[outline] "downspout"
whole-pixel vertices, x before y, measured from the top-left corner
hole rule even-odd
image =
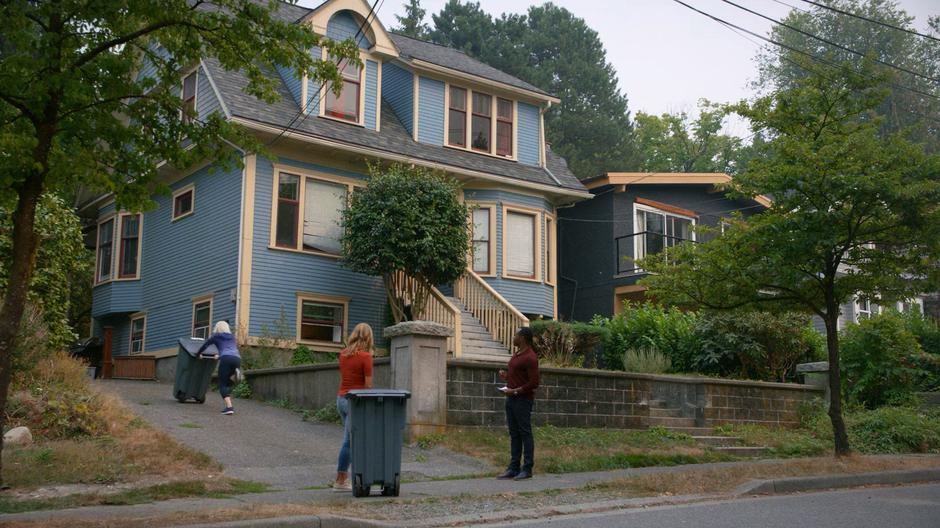
[[[245,250],[242,243],[245,226],[245,201],[247,177],[246,170],[247,152],[239,146],[228,140],[223,139],[223,142],[227,144],[241,154],[242,160],[242,169],[241,173],[242,185],[240,196],[238,246],[237,260],[235,309],[234,310],[235,316],[233,322],[237,337],[239,306],[242,299],[242,292],[240,287],[240,283],[242,271],[242,257]]]

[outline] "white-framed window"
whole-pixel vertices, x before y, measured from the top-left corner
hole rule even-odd
[[[495,276],[495,207],[492,203],[484,205],[474,205],[472,212],[472,250],[471,269],[480,276]]]
[[[361,106],[363,69],[353,63],[343,59],[337,66],[343,81],[340,96],[334,94],[331,86],[326,86],[323,98],[324,115],[330,117],[359,124],[362,112]]]
[[[515,159],[517,108],[516,101],[499,97],[488,93],[480,92],[464,87],[446,84],[445,89],[445,114],[446,146],[483,153],[504,158]]]
[[[211,331],[213,296],[206,296],[201,298],[197,298],[193,300],[192,311],[192,329],[191,338],[207,339],[210,335]]]
[[[198,118],[196,102],[198,79],[197,74],[198,70],[195,70],[183,77],[181,91],[182,104],[181,115],[181,119],[184,124],[190,124],[192,120]]]
[[[96,243],[96,285],[113,280],[135,280],[139,278],[140,266],[142,231],[142,215],[138,213],[120,213],[111,216],[99,222]]]
[[[190,184],[179,189],[173,192],[172,197],[172,216],[171,220],[175,221],[190,215],[194,212],[194,204],[195,188],[194,184]]]
[[[877,308],[872,304],[870,299],[859,296],[855,297],[855,318],[857,323],[864,319],[871,319],[874,313],[877,313]]]
[[[132,315],[130,320],[129,337],[129,354],[133,355],[142,353],[144,350],[146,323],[146,316],[142,314]]]
[[[897,302],[897,310],[901,313],[908,313],[915,312],[923,314],[923,298],[913,298]]]
[[[507,206],[503,209],[503,274],[505,278],[539,281],[541,268],[540,263],[541,250],[540,221],[540,212]]]
[[[556,281],[557,250],[556,237],[556,227],[555,218],[551,215],[545,213],[544,218],[545,248],[545,266],[544,279],[547,284],[554,285]]]
[[[272,247],[295,250],[330,256],[339,256],[341,252],[342,214],[348,204],[348,199],[355,187],[362,185],[348,181],[336,179],[317,174],[307,175],[292,169],[275,171],[275,187],[277,191],[274,207],[275,226],[272,232]]]
[[[122,214],[119,216],[120,220],[120,251],[118,277],[121,279],[133,279],[139,276],[140,255],[141,241],[141,229],[142,215],[136,214]]]
[[[695,219],[692,215],[681,214],[641,203],[634,203],[634,254],[636,260],[662,252],[665,248],[674,246],[684,241],[695,241],[694,229]]]
[[[297,294],[297,341],[304,343],[311,343],[337,347],[342,347],[347,326],[349,299],[340,297],[301,292]]]
[[[96,282],[103,282],[112,279],[113,254],[114,232],[114,216],[99,223],[98,226],[96,256]]]

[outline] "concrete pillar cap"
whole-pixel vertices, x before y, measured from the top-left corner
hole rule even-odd
[[[444,337],[450,337],[454,333],[452,329],[441,324],[431,321],[407,321],[385,328],[383,333],[385,338],[390,338],[408,335],[418,335]]]

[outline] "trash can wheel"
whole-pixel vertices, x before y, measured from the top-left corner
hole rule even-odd
[[[187,399],[185,395],[182,391],[178,391],[180,392],[177,392],[175,397],[179,403],[184,403]]]
[[[389,484],[383,485],[382,492],[382,496],[391,496],[395,497],[399,496],[400,492],[400,476],[396,474],[395,479],[393,484]]]
[[[358,474],[354,476],[353,481],[352,491],[354,497],[364,497],[369,495],[370,491],[370,487],[364,487],[362,481],[362,474]]]
[[[196,402],[200,404],[204,404],[205,403],[205,399],[204,397],[202,398],[195,398]]]

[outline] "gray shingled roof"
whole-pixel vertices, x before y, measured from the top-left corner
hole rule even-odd
[[[290,126],[292,131],[357,146],[384,151],[417,159],[529,182],[586,192],[588,191],[571,172],[563,160],[546,148],[548,171],[541,168],[479,154],[416,142],[401,123],[389,104],[382,103],[381,132],[314,116],[298,119],[290,125],[300,111],[284,84],[280,86],[281,96],[278,102],[268,104],[244,93],[243,88],[249,83],[243,72],[225,71],[214,58],[204,61],[232,116],[239,117],[279,128]],[[271,77],[280,78],[277,73],[267,72]]]
[[[475,59],[458,50],[397,34],[390,33],[390,37],[399,49],[401,61],[408,62],[412,59],[417,59],[476,76],[545,95],[551,95],[546,92],[524,81]]]

